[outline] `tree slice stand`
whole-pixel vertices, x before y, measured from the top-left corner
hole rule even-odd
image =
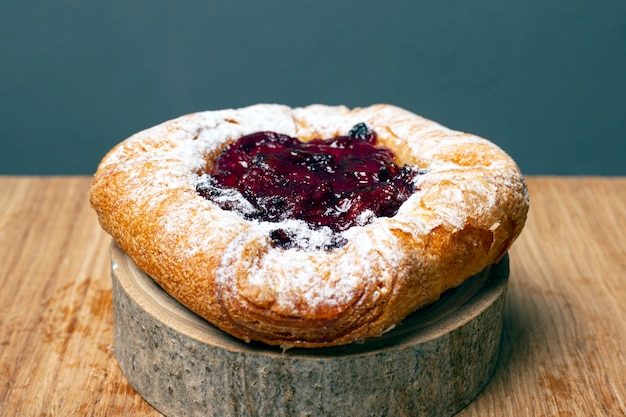
[[[490,378],[497,362],[509,270],[508,257],[445,294],[438,302],[411,315],[400,325],[382,336],[363,343],[331,348],[283,350],[258,343],[247,344],[222,332],[178,303],[145,274],[113,243],[111,251],[115,326],[114,351],[123,372],[138,393],[155,408],[167,416],[203,415],[212,416],[450,416],[464,407],[478,395]]]

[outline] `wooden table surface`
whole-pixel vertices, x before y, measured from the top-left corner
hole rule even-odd
[[[531,208],[526,228],[510,252],[511,274],[504,320],[503,340],[499,363],[488,387],[458,416],[626,416],[626,178],[529,177]],[[116,362],[113,350],[113,319],[109,257],[110,238],[100,228],[88,203],[89,177],[0,177],[0,416],[85,416],[90,415],[159,416],[127,383]]]

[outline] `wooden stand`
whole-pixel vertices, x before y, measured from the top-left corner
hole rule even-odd
[[[399,326],[382,336],[363,343],[331,348],[282,350],[259,343],[247,344],[222,332],[188,310],[168,295],[133,263],[114,243],[111,248],[115,327],[114,352],[126,377],[142,397],[166,416],[202,415],[207,416],[450,416],[464,407],[478,395],[490,378],[497,362],[509,270],[507,258],[445,294],[440,301],[411,315]]]

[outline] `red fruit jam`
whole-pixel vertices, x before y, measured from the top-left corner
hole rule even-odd
[[[394,154],[390,149],[376,145],[377,134],[364,123],[359,123],[351,129],[347,136],[340,136],[329,139],[315,139],[305,142],[289,136],[272,132],[260,132],[245,136],[226,147],[217,159],[209,175],[203,176],[197,186],[198,193],[224,209],[236,211],[246,219],[276,222],[291,219],[301,219],[313,229],[328,227],[336,234],[355,225],[363,225],[369,222],[376,216],[389,217],[394,215],[405,200],[415,191],[414,177],[422,173],[417,167],[406,165],[401,167],[396,164]],[[269,235],[276,245],[286,248],[291,247],[292,237],[288,230],[276,229]],[[345,245],[345,239],[337,235],[324,249],[329,249]]]

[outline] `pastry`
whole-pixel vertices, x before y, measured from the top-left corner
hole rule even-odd
[[[342,106],[311,105],[300,109],[268,103],[243,108],[195,113],[171,120],[133,135],[113,148],[101,161],[93,180],[89,199],[102,226],[129,257],[175,299],[222,330],[245,341],[259,341],[288,348],[332,346],[362,341],[390,330],[412,312],[437,300],[442,293],[498,261],[506,253],[524,226],[528,208],[528,196],[523,176],[514,161],[495,144],[473,135],[454,131],[400,108],[384,104],[352,109]],[[282,162],[289,158],[291,168]]]

